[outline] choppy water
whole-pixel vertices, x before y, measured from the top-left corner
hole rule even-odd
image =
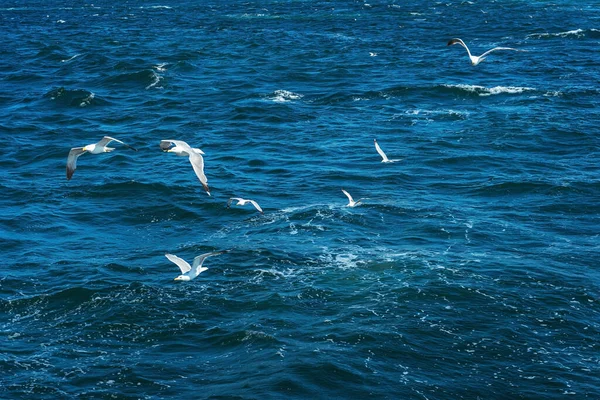
[[[2,1],[0,11],[3,39],[0,43],[0,127],[4,144],[0,159],[2,262],[0,266],[0,398],[354,398],[461,399],[600,398],[600,237],[599,71],[600,7],[592,1],[531,2],[527,1],[268,1],[100,2]],[[160,139],[181,139],[203,150],[212,197],[205,194],[186,159],[160,152]],[[71,182],[64,177],[68,149],[95,142],[106,134],[139,148],[137,153],[121,147],[111,154],[82,156]],[[191,282],[176,284],[177,268],[163,256],[169,252],[191,261],[198,253],[227,248],[232,252],[206,260],[207,271]],[[472,68],[462,47],[445,45],[451,37],[462,37],[477,56],[493,46],[515,47],[528,52],[498,52]],[[255,199],[265,208],[264,217],[250,208],[225,208],[231,195]],[[372,144],[375,137],[390,157],[403,160],[383,165]],[[342,187],[366,203],[347,209]]]

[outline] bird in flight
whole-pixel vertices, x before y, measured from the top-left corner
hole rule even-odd
[[[401,159],[388,159],[387,155],[385,154],[379,145],[376,139],[374,139],[374,142],[376,150],[382,158],[382,161],[380,162],[387,163],[391,163],[399,161],[401,161]]]
[[[447,44],[447,46],[458,44],[464,47],[467,51],[470,60],[472,65],[475,66],[484,60],[489,53],[500,50],[521,51],[525,50],[521,50],[507,47],[496,47],[489,50],[479,56],[473,56],[470,51],[466,44],[459,38],[452,38]]]
[[[202,156],[204,152],[197,148],[193,148],[183,141],[177,140],[161,140],[160,147],[163,151],[172,153],[183,157],[187,156],[193,168],[195,173],[207,194],[210,196],[210,191],[207,182],[207,178],[204,172],[204,160]]]
[[[170,254],[165,254],[165,257],[175,264],[179,267],[181,271],[181,275],[177,276],[174,280],[179,281],[189,281],[195,278],[202,272],[208,269],[208,268],[202,266],[206,258],[217,255],[223,254],[228,252],[230,250],[223,250],[225,251],[220,251],[205,253],[195,257],[191,266],[189,263],[177,256]]]
[[[358,199],[360,200],[354,201],[354,199],[352,197],[346,190],[342,189],[342,192],[346,195],[349,200],[349,202],[347,205],[347,207],[355,207],[362,203],[362,200],[366,200],[364,198]]]
[[[258,211],[261,213],[264,213],[262,209],[256,201],[247,199],[233,197],[229,199],[227,205],[228,209],[233,201],[237,201],[236,205],[240,205],[243,206],[249,203],[253,205],[256,209]]]
[[[78,158],[85,153],[96,154],[111,152],[115,150],[115,148],[106,147],[110,142],[115,141],[135,151],[138,150],[117,139],[108,136],[104,136],[100,141],[94,144],[90,144],[83,147],[76,147],[71,149],[68,155],[66,170],[67,179],[70,180],[72,177],[75,171]]]

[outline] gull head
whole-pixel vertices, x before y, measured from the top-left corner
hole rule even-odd
[[[85,151],[91,151],[89,149],[89,145],[87,145],[83,147],[82,150]]]
[[[190,281],[190,277],[188,276],[182,275],[180,275],[173,279],[176,281]]]

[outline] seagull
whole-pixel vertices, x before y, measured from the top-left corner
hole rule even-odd
[[[160,147],[163,151],[173,153],[179,156],[187,156],[194,170],[204,189],[210,197],[210,191],[207,182],[207,178],[204,172],[204,160],[202,156],[204,153],[201,149],[193,148],[183,141],[177,140],[161,140]],[[175,145],[172,148],[171,145]]]
[[[362,200],[364,200],[364,198],[362,198],[356,201],[354,201],[352,197],[346,190],[342,189],[342,192],[348,197],[349,201],[349,202],[347,205],[347,207],[355,207],[362,203]]]
[[[226,250],[224,251],[211,252],[202,254],[194,258],[192,266],[190,266],[188,262],[177,256],[170,254],[165,254],[165,257],[175,264],[179,267],[181,271],[181,275],[177,276],[174,280],[179,281],[189,281],[195,278],[202,272],[209,268],[201,267],[205,259],[212,256],[223,254],[230,250]]]
[[[394,159],[390,160],[382,150],[379,145],[376,139],[374,139],[374,142],[376,150],[382,158],[382,161],[380,162],[387,163],[391,163],[399,161],[401,161],[401,159]]]
[[[228,200],[227,207],[229,208],[231,204],[233,201],[237,201],[236,205],[240,205],[243,206],[249,203],[251,203],[259,212],[264,214],[263,210],[262,209],[258,204],[256,201],[247,199],[233,197]]]
[[[66,171],[67,179],[70,180],[75,172],[77,160],[81,155],[87,152],[91,154],[98,154],[107,152],[111,152],[116,149],[107,147],[110,142],[115,141],[135,151],[138,150],[121,141],[114,138],[108,136],[104,136],[98,143],[92,144],[87,145],[83,147],[72,148],[69,153],[67,162]]]
[[[459,38],[452,38],[447,44],[447,46],[456,45],[454,44],[459,44],[464,47],[467,51],[470,60],[472,65],[475,66],[484,60],[487,55],[494,51],[501,50],[524,51],[522,50],[506,47],[496,47],[484,53],[480,56],[473,56],[470,51],[466,44]]]

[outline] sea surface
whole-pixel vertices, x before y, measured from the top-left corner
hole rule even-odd
[[[1,0],[0,5],[0,132],[3,145],[0,154],[0,399],[334,398],[417,399],[600,399],[600,4],[596,1],[432,1],[408,0],[256,1],[93,1]],[[202,188],[187,159],[160,151],[161,139],[179,139],[203,150],[210,197]],[[99,141],[106,134],[138,149],[137,153],[113,141],[114,153],[80,156],[73,179],[65,179],[68,150]],[[207,270],[191,282],[174,282],[180,270],[163,255],[171,253],[191,262],[196,255],[217,250],[231,251],[205,260]],[[446,44],[453,37],[462,38],[476,56],[498,45],[523,51],[496,51],[478,66],[471,66],[465,48]],[[254,199],[264,208],[264,216],[251,206],[226,208],[229,197]],[[372,140],[378,142],[394,163],[382,163]],[[342,188],[363,203],[351,208]]]

